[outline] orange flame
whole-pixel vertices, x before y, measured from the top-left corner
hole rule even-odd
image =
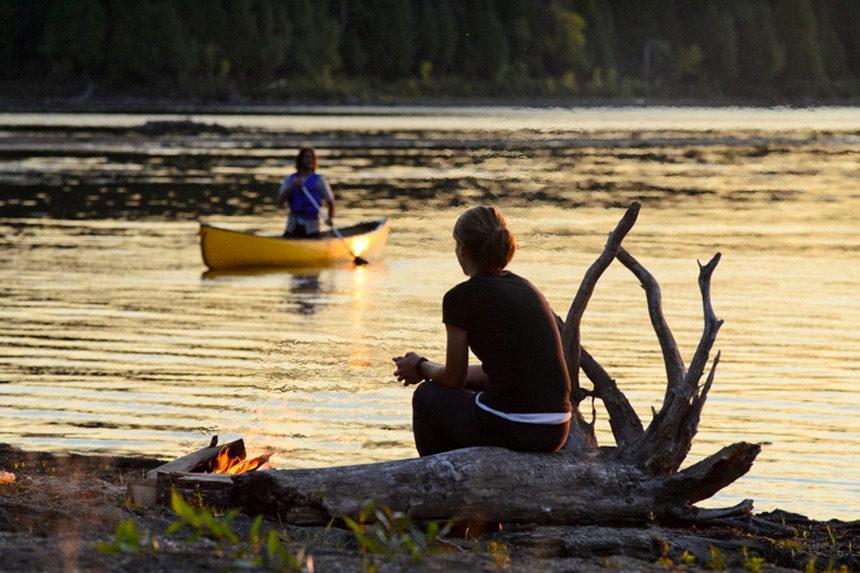
[[[269,458],[274,454],[271,453],[262,455],[252,459],[246,460],[231,455],[225,446],[219,453],[216,459],[211,473],[216,473],[237,474],[255,470],[267,463]]]

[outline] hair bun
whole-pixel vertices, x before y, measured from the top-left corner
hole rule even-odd
[[[514,236],[507,227],[506,220],[496,209],[491,207],[479,206],[468,210],[459,217],[454,229],[454,237],[461,242],[469,256],[476,264],[481,272],[488,274],[499,274],[507,265],[513,257],[516,247]]]

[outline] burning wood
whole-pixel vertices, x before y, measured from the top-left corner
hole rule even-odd
[[[244,460],[240,457],[234,456],[226,445],[210,463],[210,468],[207,473],[237,474],[258,469],[267,463],[269,458],[274,454],[265,454],[249,460]]]
[[[204,490],[211,491],[212,503],[217,504],[232,484],[232,476],[266,467],[269,459],[273,454],[266,454],[246,460],[246,452],[243,438],[221,446],[217,445],[218,437],[214,436],[209,446],[183,456],[147,472],[144,479],[130,482],[127,489],[127,498],[138,505],[148,506],[158,503],[169,503],[171,488],[176,488],[180,493],[197,494],[204,494]],[[189,475],[196,479],[188,480]]]

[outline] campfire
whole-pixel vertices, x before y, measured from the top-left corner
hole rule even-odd
[[[232,454],[227,446],[224,446],[218,454],[210,463],[208,473],[237,474],[255,470],[267,464],[269,458],[274,454],[265,454],[252,459],[246,460]]]
[[[150,470],[143,480],[134,480],[129,482],[127,490],[127,498],[137,505],[150,506],[157,503],[169,504],[171,488],[181,492],[202,496],[212,505],[227,505],[230,489],[235,475],[269,467],[269,459],[273,454],[266,454],[247,460],[243,438],[218,447],[218,437],[214,435],[208,447],[193,452]],[[188,481],[194,486],[187,486]]]

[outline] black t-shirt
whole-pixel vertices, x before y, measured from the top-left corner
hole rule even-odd
[[[476,275],[450,289],[443,298],[443,323],[467,330],[469,347],[482,364],[483,369],[489,378],[481,398],[482,403],[498,411],[509,413],[551,413],[568,412],[572,409],[569,400],[570,384],[558,330],[553,313],[544,297],[529,281],[510,272],[503,272],[500,276]]]

